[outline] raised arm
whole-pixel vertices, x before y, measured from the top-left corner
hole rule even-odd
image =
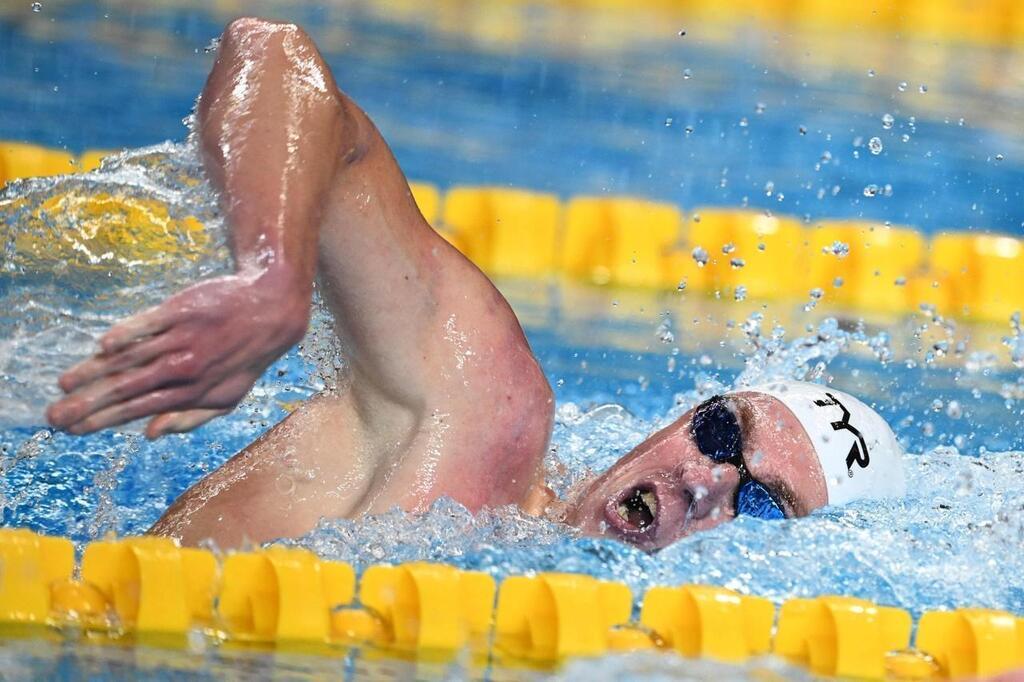
[[[419,420],[433,395],[445,393],[445,411],[456,401],[479,401],[490,391],[506,391],[505,378],[513,374],[544,385],[513,313],[485,276],[434,232],[420,215],[401,171],[373,124],[337,87],[311,40],[296,26],[242,18],[227,27],[198,109],[205,164],[227,212],[237,273],[194,285],[155,307],[113,327],[101,340],[101,353],[66,372],[60,382],[68,395],[49,409],[51,423],[80,434],[152,415],[147,435],[188,430],[234,407],[270,363],[302,337],[308,323],[311,286],[318,270],[353,376],[350,386],[361,420],[390,419],[398,411]]]
[[[68,395],[48,409],[50,423],[77,433],[85,433],[154,414],[146,435],[188,430],[234,407],[270,363],[302,337],[308,325],[311,289],[317,261],[317,240],[321,206],[339,164],[358,153],[356,129],[330,76],[314,47],[296,27],[253,20],[238,20],[225,31],[219,54],[199,104],[199,126],[205,165],[214,185],[219,189],[229,228],[237,273],[191,286],[159,305],[114,326],[100,341],[100,353],[64,373],[59,384]]]
[[[319,394],[179,497],[151,530],[192,543],[211,536],[224,546],[303,533],[322,517],[352,516],[391,508],[421,509],[445,494],[472,508],[524,501],[538,480],[554,409],[550,389],[507,302],[484,275],[426,224],[388,147],[368,118],[337,87],[311,40],[295,26],[244,18],[228,26],[199,106],[199,124],[206,168],[221,193],[237,267],[235,274],[197,284],[111,329],[102,340],[102,352],[67,372],[60,381],[68,395],[48,411],[52,423],[80,434],[149,415],[148,436],[187,430],[234,407],[270,363],[300,338],[308,323],[311,286],[317,276],[345,355],[347,369],[339,390]]]

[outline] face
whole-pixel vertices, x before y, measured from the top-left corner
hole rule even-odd
[[[808,436],[792,412],[775,398],[759,393],[743,392],[729,395],[714,404],[709,401],[687,412],[679,420],[648,438],[599,477],[587,483],[569,511],[566,519],[590,535],[612,536],[649,550],[665,547],[683,536],[719,525],[734,518],[737,489],[751,479],[769,492],[787,517],[803,516],[827,503],[826,481]],[[722,447],[708,447],[720,442],[741,455],[723,463]],[[742,499],[747,500],[751,485],[746,485]]]

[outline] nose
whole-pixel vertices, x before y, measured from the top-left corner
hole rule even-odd
[[[710,457],[702,457],[699,462],[695,462],[681,471],[679,483],[690,495],[693,502],[693,520],[699,520],[708,518],[725,520],[734,516],[733,500],[739,481],[739,472],[733,465],[714,462]]]

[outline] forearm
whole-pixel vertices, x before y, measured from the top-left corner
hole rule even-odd
[[[199,130],[205,164],[212,182],[218,189],[231,233],[231,244],[239,274],[273,279],[276,284],[284,284],[289,292],[308,296],[315,273],[320,210],[340,161],[357,153],[357,137],[330,73],[310,40],[295,26],[243,18],[232,23],[224,32],[216,61],[199,103]]]

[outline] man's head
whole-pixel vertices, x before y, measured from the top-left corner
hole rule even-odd
[[[714,527],[741,514],[772,518],[803,516],[827,504],[841,504],[857,499],[902,496],[904,489],[901,447],[883,418],[851,395],[827,387],[797,382],[778,382],[710,398],[640,444],[587,487],[569,514],[569,520],[589,534],[614,536],[647,549],[659,549],[692,532]]]

